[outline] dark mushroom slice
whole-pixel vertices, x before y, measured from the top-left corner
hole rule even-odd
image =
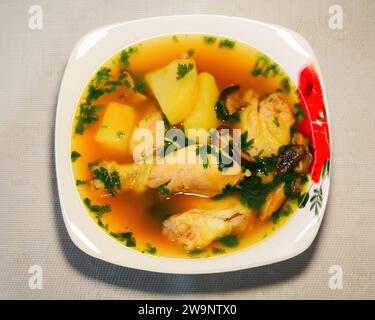
[[[231,115],[238,111],[240,109],[246,106],[246,103],[242,101],[240,94],[240,85],[231,85],[222,90],[220,94],[219,99],[215,107],[216,112],[218,120],[225,120]]]
[[[288,145],[281,150],[277,159],[275,174],[277,176],[282,176],[284,175],[292,169],[296,167],[298,163],[306,154],[306,146],[302,145]]]

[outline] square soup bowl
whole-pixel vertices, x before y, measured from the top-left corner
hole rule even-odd
[[[69,234],[76,246],[89,255],[120,266],[157,272],[184,274],[198,274],[224,272],[256,267],[289,259],[301,253],[311,245],[319,229],[324,213],[328,196],[330,180],[330,141],[329,118],[324,90],[318,64],[311,47],[303,37],[292,31],[282,27],[241,18],[211,15],[184,15],[151,18],[115,24],[99,28],[85,35],[75,46],[67,64],[60,89],[57,108],[55,135],[55,159],[59,196],[65,224]],[[128,248],[113,239],[99,228],[87,212],[76,189],[70,161],[70,145],[71,131],[76,104],[88,80],[101,64],[117,52],[137,42],[162,35],[189,34],[194,33],[216,35],[233,39],[247,44],[266,54],[279,64],[298,87],[300,102],[305,112],[305,117],[299,129],[310,137],[314,153],[314,160],[311,172],[311,178],[304,200],[305,206],[298,209],[288,221],[273,235],[254,245],[230,254],[215,257],[198,259],[176,259],[147,255]]]

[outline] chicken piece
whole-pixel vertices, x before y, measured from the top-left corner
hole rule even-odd
[[[295,122],[293,111],[288,102],[284,99],[280,93],[275,93],[263,100],[258,104],[258,95],[251,90],[244,93],[243,99],[247,102],[248,106],[243,110],[241,112],[241,129],[243,132],[248,131],[248,140],[254,139],[254,142],[247,152],[252,158],[260,154],[265,157],[268,157],[277,154],[280,147],[289,143],[290,141],[290,128]]]
[[[151,159],[155,150],[157,149],[156,142],[156,133],[159,129],[160,135],[164,135],[165,128],[163,122],[162,116],[160,111],[156,111],[146,116],[138,122],[133,132],[132,138],[130,142],[130,149],[133,155],[134,162],[146,161]],[[149,131],[150,135],[147,139],[144,135],[140,140],[137,136],[138,129],[144,129]],[[137,150],[137,145],[142,149]],[[157,126],[159,120],[161,125]],[[139,145],[142,144],[142,146]]]
[[[197,149],[200,145],[191,145],[173,152],[169,154],[163,159],[164,163],[157,163],[152,166],[147,185],[151,188],[156,188],[163,185],[167,188],[170,194],[178,193],[182,192],[187,193],[194,193],[206,196],[213,196],[221,192],[224,187],[228,184],[235,185],[242,179],[243,175],[240,164],[234,161],[232,166],[221,171],[219,169],[217,157],[213,154],[208,154],[205,160],[206,164],[202,161],[201,155],[197,155]]]
[[[272,214],[281,208],[281,207],[287,199],[284,189],[285,183],[282,183],[279,185],[267,196],[265,204],[261,207],[260,212],[260,219],[264,221],[265,220],[269,219],[272,215]]]
[[[109,177],[112,177],[113,173],[117,172],[120,182],[120,188],[115,184],[115,194],[127,190],[132,190],[138,192],[144,191],[147,187],[147,182],[151,166],[145,163],[119,164],[113,161],[111,162],[103,161],[92,167],[93,169],[94,177],[92,181],[94,188],[105,191],[106,187],[103,180],[104,179],[98,179],[95,175],[95,170],[102,168],[107,172]]]
[[[234,206],[214,209],[192,209],[182,213],[171,216],[163,222],[163,233],[170,241],[174,241],[181,245],[187,252],[197,249],[203,248],[207,246],[215,240],[227,235],[234,234],[239,234],[244,232],[248,224],[250,210],[239,204]]]

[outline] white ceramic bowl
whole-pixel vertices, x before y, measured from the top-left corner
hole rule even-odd
[[[97,29],[84,36],[75,46],[66,67],[59,94],[57,109],[55,136],[55,146],[56,168],[59,194],[63,216],[69,234],[75,245],[91,256],[119,265],[133,268],[158,272],[189,274],[224,272],[254,267],[273,263],[294,257],[308,248],[314,239],[319,229],[327,202],[329,187],[329,163],[330,153],[329,124],[325,98],[318,65],[314,53],[305,39],[293,31],[277,26],[241,18],[211,15],[182,15],[151,18],[115,24]],[[142,40],[160,35],[200,33],[205,34],[212,34],[235,39],[248,44],[265,53],[277,62],[305,92],[305,97],[302,92],[303,103],[308,112],[307,128],[312,132],[312,141],[316,148],[315,156],[314,181],[310,182],[309,191],[310,197],[305,208],[299,209],[283,227],[273,235],[255,245],[231,254],[211,258],[195,259],[175,259],[146,255],[125,247],[110,237],[99,228],[87,212],[77,192],[72,172],[70,157],[70,139],[73,116],[77,102],[88,80],[101,64],[118,51]]]

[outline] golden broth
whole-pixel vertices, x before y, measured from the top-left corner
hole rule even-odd
[[[275,92],[281,85],[281,77],[251,77],[251,72],[260,53],[255,49],[236,41],[234,48],[218,47],[219,38],[214,44],[206,44],[203,35],[179,35],[177,36],[165,36],[146,40],[135,45],[137,52],[131,55],[129,59],[130,64],[126,69],[136,76],[141,76],[150,71],[163,67],[172,60],[178,58],[189,49],[194,49],[193,57],[197,64],[198,72],[206,71],[213,75],[220,89],[233,84],[239,84],[242,90],[252,88],[262,97],[269,93]],[[150,189],[142,194],[127,192],[119,194],[115,197],[105,196],[100,192],[95,191],[88,183],[77,187],[82,199],[89,198],[94,204],[111,206],[111,212],[103,215],[102,220],[104,224],[108,224],[108,232],[122,232],[131,231],[136,239],[136,249],[143,252],[147,243],[157,248],[157,256],[187,258],[193,255],[184,252],[178,245],[167,240],[162,234],[162,221],[169,215],[179,213],[194,208],[209,208],[217,205],[217,200],[191,195],[176,195],[169,199],[164,198],[155,189]],[[100,120],[88,126],[83,135],[75,134],[73,129],[71,140],[71,149],[79,152],[81,156],[78,160],[72,163],[74,178],[87,181],[92,178],[92,174],[88,168],[88,164],[99,160],[112,160],[122,163],[132,162],[131,156],[118,154],[106,148],[95,140],[95,135],[100,125]],[[250,221],[248,230],[240,239],[240,245],[235,248],[223,247],[217,240],[203,252],[193,257],[205,257],[211,255],[211,247],[226,249],[226,253],[243,248],[260,241],[279,228],[288,218],[283,216],[278,223],[274,224],[271,219],[262,223],[254,215]],[[111,100],[132,105],[120,89],[113,93],[107,94],[98,99],[94,104],[102,104],[106,106]],[[138,121],[145,115],[157,109],[154,102],[145,102],[135,107]],[[113,76],[118,76],[120,68],[118,53],[102,65],[111,68]],[[289,80],[291,89],[287,97],[292,105],[298,101],[292,82]],[[106,109],[98,111],[100,117]],[[230,197],[221,200],[231,202]],[[82,101],[87,91],[85,91],[80,101]]]

